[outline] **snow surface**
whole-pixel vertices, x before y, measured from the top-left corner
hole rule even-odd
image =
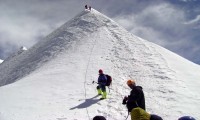
[[[0,64],[4,61],[0,59]]]
[[[135,79],[138,85],[142,86],[145,94],[147,111],[162,116],[164,120],[176,120],[181,116],[186,115],[190,115],[198,119],[200,118],[199,110],[200,106],[200,85],[199,76],[200,66],[193,63],[153,43],[149,42],[131,34],[112,20],[104,15],[93,9],[90,11],[83,11],[74,18],[53,32],[30,49],[19,54],[11,59],[3,62],[0,66],[0,120],[86,120],[90,120],[96,115],[103,115],[109,120],[121,120],[125,119],[127,115],[127,108],[122,104],[122,100],[125,95],[129,95],[130,90],[126,85],[127,79]],[[113,84],[106,100],[99,101],[100,96],[97,96],[96,85],[91,82],[96,81],[98,76],[98,71],[100,68],[113,77]]]

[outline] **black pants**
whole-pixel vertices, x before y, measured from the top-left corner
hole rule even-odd
[[[101,92],[106,92],[106,86],[104,85],[99,84],[97,87],[97,89],[101,89],[103,91]]]

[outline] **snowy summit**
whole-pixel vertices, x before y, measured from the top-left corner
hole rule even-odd
[[[0,66],[0,120],[86,120],[90,120],[96,115],[103,115],[109,120],[122,120],[126,118],[127,114],[127,108],[122,104],[122,100],[125,95],[129,95],[130,89],[126,84],[127,79],[132,79],[136,80],[136,84],[142,86],[145,95],[147,112],[159,115],[165,120],[177,120],[180,116],[189,115],[197,119],[200,118],[199,111],[200,101],[200,81],[199,66],[161,47],[155,44],[140,38],[130,33],[115,22],[97,11],[93,9],[90,11],[83,11],[75,17],[57,29],[31,48],[3,62]],[[113,78],[112,86],[105,100],[99,101],[96,89],[97,84],[92,84],[92,81],[97,81],[98,73],[98,69],[103,69],[105,73],[111,75]],[[130,120],[130,115],[128,119]]]

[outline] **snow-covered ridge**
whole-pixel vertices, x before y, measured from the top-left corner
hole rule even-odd
[[[4,61],[0,59],[0,64]]]
[[[19,48],[20,49],[9,56],[9,57],[4,60],[6,61],[10,61],[8,60],[12,59],[17,56],[23,52],[27,50],[27,48],[23,46]]]
[[[32,71],[42,66],[42,64],[48,61],[52,58],[60,53],[64,50],[70,49],[73,43],[81,41],[82,37],[84,36],[88,37],[91,33],[93,33],[97,31],[99,27],[105,27],[109,26],[118,27],[117,23],[116,23],[104,15],[93,9],[93,11],[92,12],[88,11],[83,11],[71,20],[67,22],[56,30],[54,31],[45,38],[39,42],[27,51],[22,54],[21,55],[21,51],[18,52],[12,55],[10,56],[12,57],[7,58],[2,66],[1,67],[5,68],[0,70],[0,76],[2,76],[0,79],[0,86],[11,83],[24,76],[29,74]]]
[[[198,92],[200,83],[199,80],[200,76],[198,72],[200,68],[199,66],[157,45],[133,35],[120,26],[114,21],[93,9],[91,11],[83,11],[71,20],[66,23],[28,50],[5,62],[0,65],[0,84],[5,86],[0,87],[0,119],[5,120],[59,120],[74,120],[78,119],[83,120],[91,119],[96,115],[103,115],[109,120],[119,120],[124,119],[127,115],[127,109],[121,103],[124,96],[129,94],[129,89],[126,85],[126,80],[131,79],[135,79],[138,85],[142,86],[145,94],[147,111],[161,116],[167,120],[174,120],[183,115],[190,115],[200,119],[199,112],[200,101],[199,103],[200,96]],[[99,68],[103,69],[105,73],[110,74],[113,78],[112,90],[108,94],[108,99],[99,102],[96,90],[96,84],[92,84],[92,81],[97,79]]]

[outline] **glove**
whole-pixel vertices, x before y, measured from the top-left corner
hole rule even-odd
[[[123,104],[125,105],[127,100],[129,99],[127,98],[129,97],[125,96],[122,103]]]

